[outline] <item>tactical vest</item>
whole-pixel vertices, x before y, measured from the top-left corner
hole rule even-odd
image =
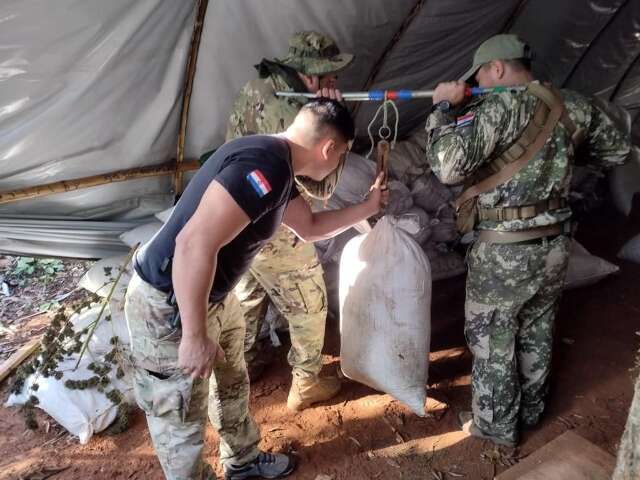
[[[463,234],[473,230],[477,222],[486,220],[501,221],[532,218],[546,211],[566,207],[565,199],[551,198],[532,205],[492,208],[478,208],[477,204],[478,196],[494,189],[498,186],[507,182],[528,164],[542,148],[551,136],[557,124],[561,122],[570,134],[572,143],[576,146],[582,141],[583,132],[577,128],[566,111],[564,103],[559,91],[553,87],[534,82],[527,87],[527,92],[538,98],[534,113],[520,136],[508,149],[481,169],[470,180],[461,194],[454,203],[456,209],[458,230]]]

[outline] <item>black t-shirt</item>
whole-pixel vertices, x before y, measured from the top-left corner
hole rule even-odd
[[[295,186],[288,144],[284,139],[275,136],[255,135],[237,139],[227,143],[215,152],[200,169],[188,185],[167,222],[136,254],[134,267],[141,278],[160,290],[169,292],[172,288],[171,265],[175,247],[175,238],[196,210],[204,193],[213,180],[221,184],[250,218],[250,224],[242,230],[238,236],[220,250],[217,259],[217,267],[210,298],[212,302],[219,302],[232,290],[244,272],[248,269],[253,258],[275,232],[280,224],[288,202],[299,194]]]

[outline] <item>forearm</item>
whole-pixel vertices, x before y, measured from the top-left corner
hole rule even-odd
[[[206,318],[210,293],[216,269],[217,254],[213,255],[206,253],[206,249],[198,248],[197,241],[177,241],[172,267],[172,279],[174,291],[180,312],[183,336],[206,336]]]
[[[297,231],[292,228],[297,235],[303,240],[307,242],[313,242],[331,238],[350,228],[357,223],[370,217],[378,212],[378,207],[367,200],[359,204],[349,206],[342,209],[336,210],[317,212],[312,214],[311,220],[304,231]]]

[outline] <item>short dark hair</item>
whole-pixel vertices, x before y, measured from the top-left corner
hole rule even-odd
[[[502,61],[509,65],[516,71],[522,71],[524,70],[531,71],[531,58],[518,58],[520,59],[514,59],[504,60]]]
[[[307,102],[301,109],[300,113],[305,112],[311,113],[315,118],[318,123],[319,128],[322,132],[327,128],[332,129],[342,137],[345,142],[349,142],[355,138],[355,127],[353,119],[347,108],[335,100],[323,97],[319,97]]]

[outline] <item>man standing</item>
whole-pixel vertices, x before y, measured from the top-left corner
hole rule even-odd
[[[466,104],[464,81],[442,83],[436,87],[433,110],[427,119],[427,160],[440,180],[447,184],[465,183],[467,188],[458,200],[459,224],[471,229],[476,222],[479,238],[469,253],[465,311],[465,336],[473,354],[472,383],[472,412],[463,412],[459,418],[471,435],[509,446],[517,445],[519,428],[537,425],[543,411],[550,370],[554,320],[562,290],[569,254],[569,221],[572,214],[567,202],[575,148],[583,149],[598,168],[609,168],[624,163],[630,151],[630,141],[590,99],[571,91],[560,91],[535,81],[529,67],[530,48],[514,35],[496,35],[485,42],[476,50],[473,65],[463,80],[474,75],[480,87],[526,86],[525,90],[511,90],[490,94]]]
[[[269,359],[264,349],[260,350],[257,340],[268,305],[269,299],[288,322],[292,346],[287,359],[293,368],[293,379],[287,404],[294,411],[301,410],[316,402],[327,400],[337,394],[340,388],[338,377],[320,377],[326,318],[328,309],[323,271],[313,244],[299,242],[296,235],[282,226],[273,238],[254,259],[249,271],[240,281],[235,291],[244,311],[247,324],[247,339],[245,345],[245,356],[252,380],[259,376]],[[340,52],[336,44],[330,37],[311,31],[304,31],[291,36],[288,56],[281,60],[263,60],[257,67],[260,78],[248,82],[238,95],[228,121],[226,140],[252,134],[272,134],[282,132],[289,126],[304,103],[304,98],[282,98],[275,95],[275,91],[317,92],[340,99],[339,92],[335,90],[336,72],[348,66],[353,61],[353,55]],[[332,194],[342,168],[342,163],[321,182],[302,176],[296,177],[296,181],[306,195],[325,200]]]
[[[365,202],[344,209],[313,214],[293,183],[296,174],[320,181],[342,162],[354,135],[353,121],[344,107],[332,100],[318,99],[305,105],[287,131],[279,136],[256,135],[229,142],[216,151],[190,182],[165,225],[134,257],[135,273],[127,291],[125,311],[131,338],[131,347],[135,363],[134,390],[137,402],[145,413],[153,443],[166,477],[171,480],[216,478],[202,460],[203,436],[208,396],[213,399],[208,415],[220,434],[220,457],[228,480],[251,478],[278,478],[288,475],[294,468],[293,459],[286,455],[258,451],[259,431],[248,411],[249,383],[244,356],[245,326],[241,309],[231,291],[254,257],[283,222],[305,240],[314,241],[335,235],[378,212],[385,194],[380,191],[380,177]]]

